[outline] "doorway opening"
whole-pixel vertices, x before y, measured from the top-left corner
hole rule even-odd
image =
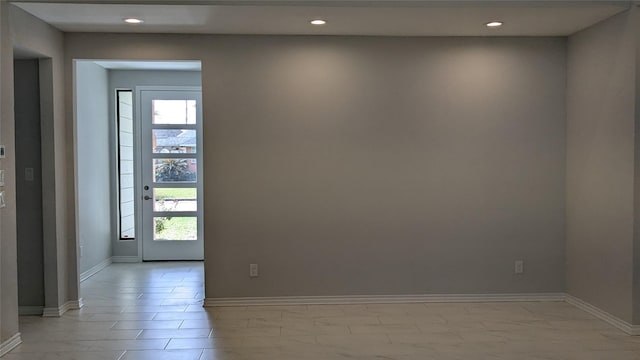
[[[14,52],[14,89],[15,145],[16,217],[18,282],[18,302],[20,315],[42,315],[45,307],[45,248],[43,222],[42,138],[41,133],[41,94],[40,67],[45,65],[34,55],[16,48]],[[5,175],[0,173],[0,182],[4,187]]]
[[[81,281],[87,278],[113,262],[137,262],[153,260],[203,260],[203,234],[201,217],[203,205],[198,202],[198,196],[201,192],[202,175],[196,169],[202,155],[200,133],[202,122],[201,97],[201,65],[199,61],[75,60],[74,65],[77,217]],[[186,119],[195,111],[194,122]],[[185,105],[183,115],[179,113],[180,104]]]

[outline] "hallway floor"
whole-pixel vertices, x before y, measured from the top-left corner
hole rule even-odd
[[[281,306],[262,306],[215,308],[202,309],[203,287],[203,263],[177,262],[169,263],[114,264],[82,283],[82,293],[86,306],[78,311],[70,311],[60,318],[21,317],[21,329],[24,342],[2,360],[130,360],[134,359],[165,360],[309,360],[364,359],[409,360],[488,359],[586,360],[595,359],[618,360],[640,360],[640,337],[631,337],[580,310],[563,302],[517,303],[458,303]]]

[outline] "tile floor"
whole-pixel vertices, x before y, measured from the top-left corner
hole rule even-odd
[[[630,337],[580,310],[562,302],[518,303],[459,303],[285,306],[257,306],[202,309],[201,305],[203,294],[203,268],[201,263],[178,262],[170,263],[114,264],[81,284],[85,306],[82,310],[69,312],[61,318],[24,317],[20,320],[24,343],[1,360],[48,360],[53,359],[76,360],[127,360],[138,359],[161,360],[277,360],[384,359],[388,360],[469,359],[621,360],[640,359],[640,337]]]

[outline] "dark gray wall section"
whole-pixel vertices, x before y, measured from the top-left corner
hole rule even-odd
[[[135,108],[135,86],[201,86],[201,72],[197,71],[154,71],[132,70],[109,70],[109,81],[111,109],[115,109],[115,95],[116,89],[129,89],[134,90],[134,106]],[[138,256],[140,237],[133,240],[120,240],[119,236],[115,236],[113,246],[113,256]],[[114,225],[114,229],[118,227],[117,217]],[[134,109],[134,122],[137,117],[137,114]],[[112,119],[116,118],[115,114],[112,110]],[[115,131],[115,125],[111,128]]]
[[[18,293],[20,306],[44,306],[44,276],[42,206],[41,147],[39,60],[16,60],[14,65],[15,132],[16,154],[16,193],[18,265]],[[34,168],[34,174],[33,181],[25,181],[25,168]]]
[[[567,155],[567,292],[628,322],[632,322],[632,288],[634,213],[634,186],[635,80],[636,59],[635,28],[630,11],[570,37],[568,50]]]
[[[80,272],[82,273],[108,259],[112,256],[111,244],[114,234],[112,230],[111,207],[115,198],[112,194],[111,183],[111,156],[112,149],[109,139],[109,131],[110,127],[109,112],[108,75],[107,70],[93,63],[79,60],[76,64],[77,118],[77,187],[79,243],[83,248],[83,254],[80,260]]]
[[[211,42],[215,48],[203,62],[204,129],[206,297],[375,294],[560,292],[564,290],[565,128],[566,40],[558,38],[435,38],[295,37],[221,37]],[[247,276],[249,263],[259,263],[261,277],[252,280]],[[514,261],[518,258],[525,261],[526,274],[514,276]]]

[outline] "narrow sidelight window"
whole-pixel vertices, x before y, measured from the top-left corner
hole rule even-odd
[[[132,106],[133,94],[132,90],[117,90],[117,102],[118,145],[119,191],[119,218],[120,240],[135,239],[135,217],[134,194],[134,162],[133,131],[133,108]]]

